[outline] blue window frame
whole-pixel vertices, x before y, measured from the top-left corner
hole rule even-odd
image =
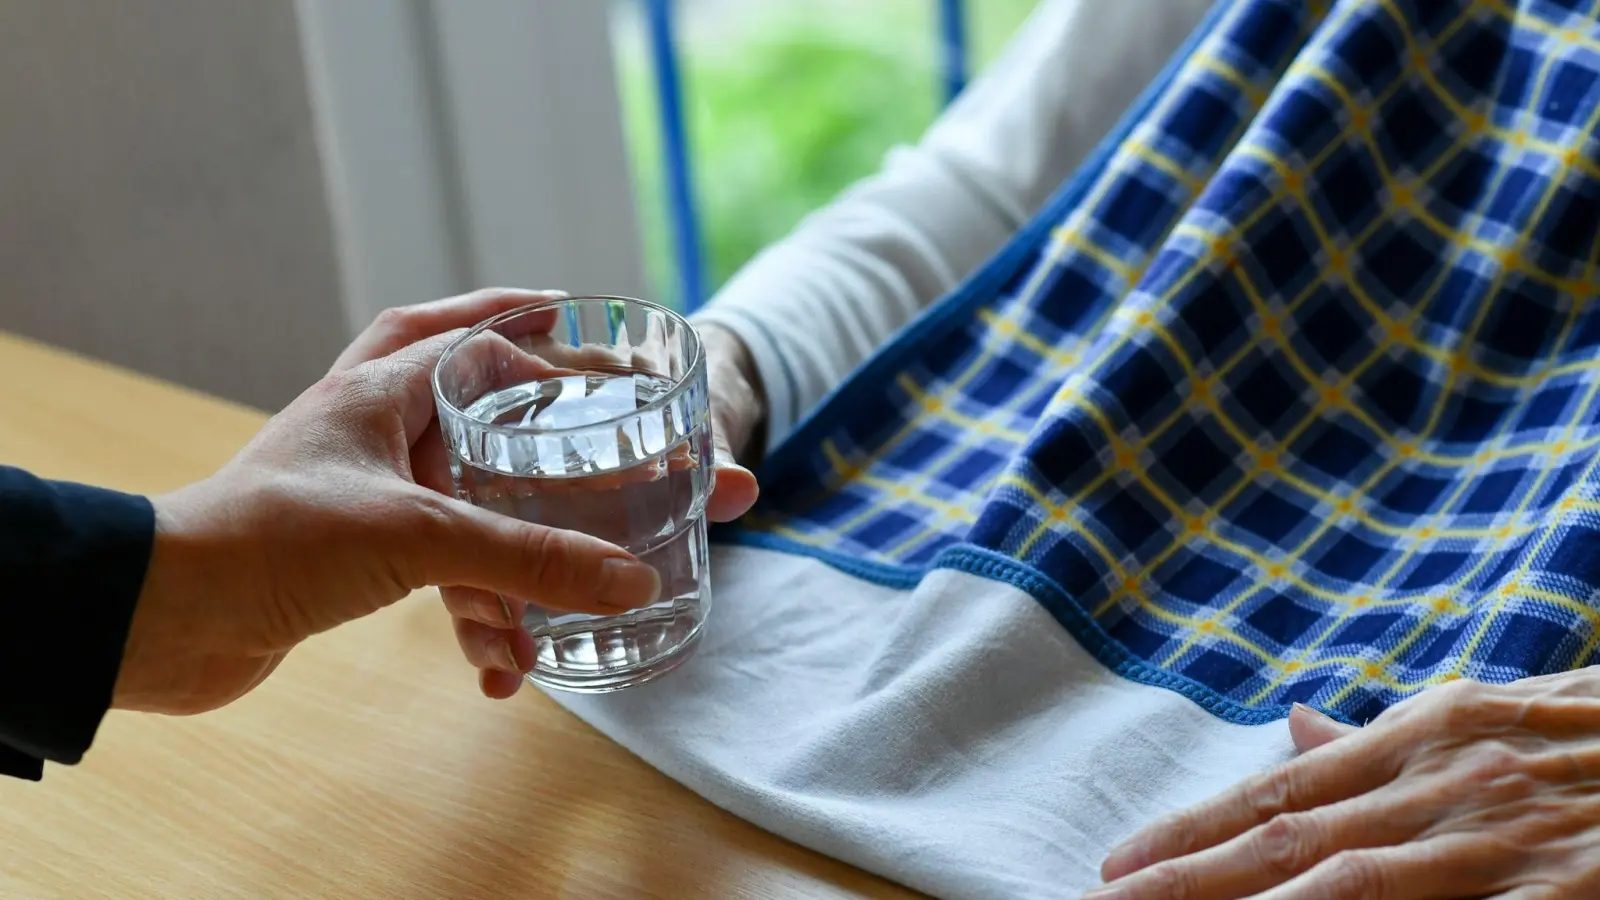
[[[683,88],[673,25],[674,0],[643,0],[654,78],[665,167],[665,190],[674,255],[683,305],[691,313],[707,300],[704,255],[683,106]],[[968,48],[965,0],[934,0],[938,5],[939,42],[944,98],[947,103],[965,89],[968,73]]]

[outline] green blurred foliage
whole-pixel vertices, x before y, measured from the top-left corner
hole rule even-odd
[[[689,29],[680,50],[693,171],[709,289],[714,289],[754,255],[853,182],[876,170],[890,147],[916,141],[942,106],[942,74],[937,63],[936,0],[881,0],[853,5],[849,17],[824,14],[835,6],[813,0],[770,4],[770,19],[729,29]],[[625,40],[619,44],[619,79],[648,273],[660,296],[677,306],[681,300],[666,205],[653,74],[641,40]],[[974,71],[995,55],[1032,8],[1036,0],[967,0]]]

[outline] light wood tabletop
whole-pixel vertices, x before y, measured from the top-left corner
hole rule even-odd
[[[777,838],[713,806],[656,772],[532,689],[503,704],[476,695],[474,673],[459,656],[436,594],[421,591],[391,610],[312,640],[294,652],[266,685],[227,709],[186,720],[112,712],[81,767],[49,767],[41,785],[0,779],[0,898],[405,898],[772,898],[913,897],[898,887]],[[154,494],[210,474],[262,424],[263,414],[0,334],[0,462],[52,477]]]

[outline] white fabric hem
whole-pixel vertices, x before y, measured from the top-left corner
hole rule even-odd
[[[655,767],[722,807],[786,838],[941,898],[1076,897],[1098,883],[1098,864],[1117,841],[1163,812],[1190,805],[1291,756],[1292,748],[1284,722],[1249,727],[1223,721],[1176,692],[1125,680],[1095,661],[1033,598],[1009,585],[954,571],[933,572],[914,590],[894,590],[857,579],[810,558],[750,548],[716,547],[713,553],[714,607],[698,655],[663,681],[609,696],[557,695],[558,701]]]

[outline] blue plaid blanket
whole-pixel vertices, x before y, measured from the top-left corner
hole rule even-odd
[[[1600,29],[1593,0],[1342,0],[1225,1],[1096,156],[999,255],[872,359],[768,459],[758,514],[723,539],[817,556],[869,580],[912,587],[930,568],[957,568],[1012,582],[1033,594],[1106,665],[1131,678],[1175,688],[1232,721],[1265,722],[1300,700],[1360,722],[1424,687],[1458,677],[1503,681],[1590,664],[1600,641],[1600,311],[1594,303],[1600,242]]]

